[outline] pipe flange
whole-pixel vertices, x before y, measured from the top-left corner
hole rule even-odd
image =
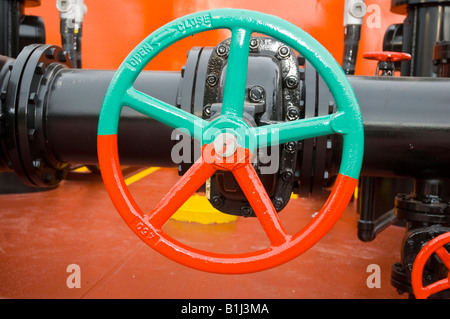
[[[398,217],[403,220],[434,224],[442,224],[446,225],[450,224],[450,207],[449,203],[442,200],[436,196],[429,195],[420,200],[406,194],[399,194],[395,200],[395,212]]]
[[[52,157],[45,135],[45,118],[46,110],[44,106],[48,88],[51,84],[50,80],[54,74],[63,68],[72,66],[70,60],[62,48],[50,45],[30,45],[23,50],[16,60],[12,68],[6,94],[3,131],[6,136],[2,141],[6,150],[10,165],[24,184],[29,186],[49,188],[56,187],[68,172],[69,165],[61,162]]]

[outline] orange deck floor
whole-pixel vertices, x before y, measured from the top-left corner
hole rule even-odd
[[[43,192],[0,196],[0,298],[161,298],[192,299],[201,298],[274,299],[311,298],[342,299],[407,298],[407,295],[399,295],[390,283],[392,263],[400,261],[400,246],[405,229],[392,225],[370,243],[363,243],[357,239],[357,215],[354,202],[350,204],[342,217],[330,232],[314,247],[294,260],[276,268],[252,274],[238,275],[220,275],[201,272],[178,264],[154,251],[140,240],[128,227],[115,210],[105,189],[100,176],[95,174],[73,173],[56,189]],[[266,243],[265,236],[257,220],[252,218],[241,219],[231,223],[206,225],[170,220],[165,226],[165,231],[181,241],[205,250],[231,252],[249,249],[261,249]],[[130,190],[138,203],[145,209],[151,208],[164,193],[168,191],[178,178],[176,169],[163,168],[129,186]],[[280,216],[286,228],[292,232],[302,226],[323,203],[323,199],[293,198]],[[369,288],[365,282],[371,273],[367,272],[367,267],[372,264],[380,265],[381,288]],[[66,270],[71,263],[80,266],[81,288],[67,288],[67,278],[72,274]]]

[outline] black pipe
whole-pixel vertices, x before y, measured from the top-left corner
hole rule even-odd
[[[390,78],[350,76],[349,80],[356,94],[362,112],[365,134],[365,153],[361,175],[368,176],[391,177],[450,177],[450,123],[448,119],[448,101],[450,101],[450,81],[445,79],[431,78]],[[48,139],[51,143],[53,152],[61,161],[73,163],[95,163],[97,159],[95,138],[98,116],[104,94],[115,71],[77,70],[63,69],[57,75],[47,100],[47,125]],[[151,119],[131,112],[126,112],[119,128],[119,138],[124,141],[123,159],[128,164],[156,164],[166,166],[171,164],[170,156],[171,146],[170,142],[171,130]],[[136,83],[137,88],[172,105],[176,105],[178,86],[181,78],[179,72],[152,72],[148,71],[141,74]]]
[[[47,110],[46,126],[47,138],[51,145],[52,152],[58,160],[69,163],[96,164],[97,160],[96,139],[98,119],[104,96],[115,72],[110,71],[63,69],[55,76],[51,90],[48,94],[46,106]],[[119,126],[119,148],[121,163],[128,165],[140,165],[173,166],[170,155],[173,144],[171,140],[172,129],[144,115],[138,113],[128,108],[124,108]],[[177,92],[181,76],[179,72],[157,72],[142,72],[135,83],[136,89],[172,105],[176,105]]]
[[[24,184],[35,187],[54,187],[66,176],[69,166],[75,164],[97,165],[97,156],[96,143],[98,119],[104,96],[116,71],[107,71],[72,69],[68,54],[57,46],[45,45],[32,45],[25,48],[16,60],[0,56],[0,117],[0,131],[2,135],[0,141],[0,172],[14,171]],[[136,165],[173,166],[171,159],[172,141],[172,129],[146,116],[124,107],[119,127],[119,149],[122,165]],[[134,84],[137,89],[172,105],[176,105],[181,78],[181,72],[142,72]]]
[[[85,164],[97,164],[96,142],[97,122],[104,95],[115,71],[85,70],[54,67],[66,59],[61,50],[51,46],[30,47],[16,60],[11,72],[15,76],[4,76],[2,93],[4,134],[1,143],[7,147],[7,154],[13,154],[17,162],[27,162],[49,156],[54,163]],[[450,80],[441,78],[381,77],[368,77],[348,76],[349,80],[356,94],[362,112],[365,134],[365,153],[361,175],[366,176],[390,177],[437,178],[450,177],[450,123],[448,119],[448,102],[450,98]],[[119,128],[119,144],[121,160],[125,165],[141,165],[174,166],[171,159],[172,141],[172,129],[134,111],[125,109]],[[137,89],[175,106],[181,105],[182,96],[179,92],[183,80],[181,72],[166,72],[144,71],[135,83]],[[318,92],[327,90],[322,80]],[[318,101],[329,106],[329,100],[325,98]],[[315,83],[307,83],[305,88],[315,88]],[[16,153],[18,142],[23,153]],[[190,100],[198,98],[194,95]]]
[[[350,77],[348,77],[359,102],[363,119],[365,135],[365,149],[361,175],[368,176],[391,177],[412,177],[416,178],[429,177],[450,177],[450,123],[449,119],[450,83],[448,79],[435,78],[387,77]]]

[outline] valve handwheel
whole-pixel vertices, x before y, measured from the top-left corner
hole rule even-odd
[[[450,243],[450,232],[447,232],[431,240],[421,249],[414,262],[411,275],[411,282],[414,294],[417,299],[425,299],[434,294],[450,288],[450,252],[444,247]],[[423,273],[426,263],[434,253],[439,257],[443,264],[447,267],[448,271],[447,277],[437,281],[424,287],[423,284]]]
[[[115,206],[129,227],[144,241],[153,248],[169,258],[187,266],[205,271],[219,273],[249,273],[271,268],[293,259],[311,247],[328,232],[346,208],[356,186],[362,162],[363,148],[363,127],[359,107],[353,91],[342,69],[328,52],[309,35],[297,27],[277,17],[252,11],[232,9],[217,9],[189,15],[173,21],[154,32],[132,51],[119,68],[112,81],[105,96],[100,116],[98,130],[98,153],[100,166],[105,185]],[[316,68],[328,86],[336,102],[337,112],[330,115],[274,124],[262,127],[250,127],[243,119],[250,37],[254,31],[277,39],[299,52]],[[343,151],[339,175],[330,196],[319,213],[298,233],[291,235],[286,232],[269,197],[251,163],[251,158],[257,148],[338,133],[343,135]],[[210,122],[204,120],[136,90],[132,85],[139,74],[152,58],[173,43],[191,35],[214,29],[228,29],[232,32],[221,115]],[[145,214],[136,204],[126,186],[120,168],[117,143],[117,135],[120,112],[124,105],[175,128],[183,128],[202,143],[202,155],[149,214]],[[270,246],[262,250],[240,254],[223,254],[204,251],[180,243],[161,230],[162,226],[177,210],[216,170],[231,171],[245,194],[271,242]]]

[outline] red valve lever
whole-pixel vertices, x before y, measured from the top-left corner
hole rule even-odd
[[[366,59],[372,60],[376,60],[380,62],[396,62],[407,61],[411,60],[411,55],[407,53],[400,52],[384,51],[376,51],[372,52],[367,52],[362,56]]]

